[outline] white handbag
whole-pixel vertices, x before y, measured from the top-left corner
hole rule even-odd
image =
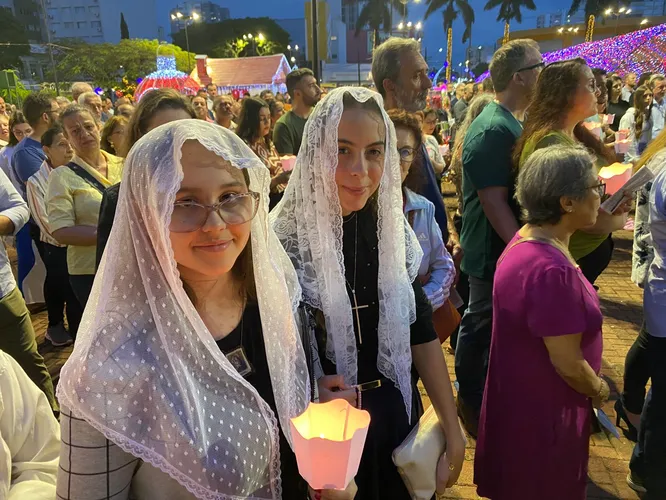
[[[392,452],[392,459],[408,490],[412,500],[430,500],[436,492],[436,470],[439,459],[446,449],[446,439],[433,406],[430,406],[421,417],[418,423],[403,442]]]

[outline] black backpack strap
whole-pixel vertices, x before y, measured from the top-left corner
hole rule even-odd
[[[90,185],[96,189],[102,194],[103,194],[106,188],[102,183],[82,167],[71,161],[67,166],[69,168],[77,175],[85,181]]]

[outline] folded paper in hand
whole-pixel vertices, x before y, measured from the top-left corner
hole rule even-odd
[[[620,206],[626,194],[630,194],[635,192],[642,188],[645,184],[654,178],[654,174],[647,167],[642,168],[634,175],[616,192],[601,204],[600,208],[605,212],[611,214]]]

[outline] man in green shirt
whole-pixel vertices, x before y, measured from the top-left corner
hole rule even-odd
[[[470,291],[468,308],[463,315],[456,350],[456,374],[459,385],[458,408],[468,432],[476,437],[482,401],[491,339],[493,278],[498,258],[519,229],[519,209],[514,199],[515,173],[512,162],[512,150],[522,131],[522,121],[543,63],[537,44],[533,40],[514,40],[498,49],[490,64],[490,71],[496,94],[496,100],[490,103],[474,121],[465,135],[462,155],[463,169],[463,212],[461,238],[463,252],[462,269],[469,277]]]
[[[286,113],[276,122],[273,134],[273,142],[280,155],[297,155],[299,151],[306,121],[315,106],[321,98],[321,92],[313,73],[310,69],[304,68],[290,72],[286,79],[287,90],[292,100],[292,110]]]

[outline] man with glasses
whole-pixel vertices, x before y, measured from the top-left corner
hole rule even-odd
[[[519,228],[519,208],[514,198],[516,173],[512,163],[512,151],[518,138],[521,134],[525,111],[528,106],[540,72],[544,65],[538,46],[533,40],[520,39],[512,41],[502,46],[494,55],[490,65],[490,72],[496,93],[496,99],[487,105],[469,128],[465,136],[457,139],[464,142],[462,155],[463,169],[463,211],[461,241],[463,250],[462,271],[469,276],[469,303],[461,323],[456,351],[455,369],[459,385],[458,404],[459,413],[469,433],[476,437],[486,377],[492,325],[492,294],[494,273],[498,259]]]
[[[286,113],[276,122],[273,134],[273,141],[278,152],[282,155],[298,155],[306,122],[314,107],[319,101],[321,97],[321,90],[318,85],[313,72],[309,69],[303,68],[291,72],[287,75],[286,82],[288,93],[292,101],[292,109]]]
[[[653,93],[653,102],[651,110],[652,130],[652,139],[656,138],[664,128],[666,109],[666,102],[664,98],[666,94],[666,78],[662,75],[654,75],[650,81],[650,87]]]

